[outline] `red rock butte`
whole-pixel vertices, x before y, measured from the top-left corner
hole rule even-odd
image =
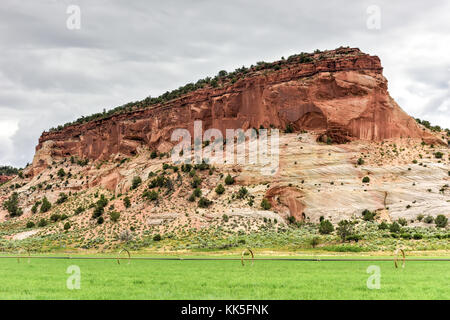
[[[386,139],[415,138],[431,143],[436,140],[433,135],[419,127],[415,120],[403,111],[389,95],[386,80],[382,73],[383,69],[379,57],[366,54],[355,48],[342,48],[308,55],[313,61],[304,63],[296,59],[281,60],[274,63],[278,68],[258,70],[251,67],[250,72],[236,81],[223,83],[217,89],[210,86],[189,93],[170,101],[125,113],[115,114],[107,118],[80,124],[70,125],[59,131],[44,132],[40,138],[33,167],[45,165],[41,152],[51,157],[75,156],[92,160],[104,160],[115,154],[132,155],[137,152],[138,147],[143,146],[167,151],[173,146],[170,141],[172,130],[183,127],[193,132],[193,124],[195,120],[203,120],[203,129],[216,128],[225,133],[225,129],[272,127],[283,129],[289,124],[296,130],[314,131],[336,143],[341,143],[356,140],[367,140],[378,141]]]

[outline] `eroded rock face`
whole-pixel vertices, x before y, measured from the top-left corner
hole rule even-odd
[[[414,120],[403,111],[388,94],[387,81],[382,74],[382,67],[378,57],[361,53],[358,49],[350,49],[348,54],[324,59],[317,59],[311,63],[296,63],[284,65],[279,71],[255,72],[250,76],[222,88],[211,88],[198,90],[164,104],[125,114],[119,114],[106,119],[68,127],[61,131],[44,133],[39,140],[33,165],[34,168],[45,166],[49,158],[75,156],[92,160],[105,160],[115,154],[134,155],[141,146],[171,150],[170,140],[173,129],[186,128],[193,134],[193,124],[195,120],[203,120],[203,129],[216,128],[220,130],[240,128],[244,129],[274,126],[283,129],[290,123],[296,130],[316,131],[322,134],[321,139],[340,143],[356,139],[367,140],[379,140],[397,138],[421,138],[427,142],[436,142],[433,136],[419,127]]]

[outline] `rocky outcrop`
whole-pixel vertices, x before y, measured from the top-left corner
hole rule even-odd
[[[321,139],[340,143],[355,139],[368,140],[379,140],[397,138],[417,138],[430,142],[436,140],[433,136],[419,127],[390,97],[387,88],[387,81],[382,74],[382,68],[379,58],[362,53],[357,49],[345,49],[345,52],[337,50],[314,56],[314,61],[306,63],[279,61],[280,67],[275,69],[254,71],[249,75],[225,86],[217,88],[210,87],[192,92],[172,101],[133,112],[114,115],[109,118],[78,125],[73,125],[56,132],[46,132],[40,137],[33,168],[46,166],[49,158],[75,156],[92,160],[108,159],[112,154],[134,155],[140,146],[147,146],[151,148],[171,149],[170,139],[172,131],[177,128],[188,128],[193,134],[193,124],[195,120],[203,120],[203,129],[216,128],[224,132],[228,128],[256,128],[273,126],[284,129],[289,123],[296,130],[316,131],[321,134]]]
[[[0,175],[0,184],[6,183],[7,182],[14,178],[14,176]]]

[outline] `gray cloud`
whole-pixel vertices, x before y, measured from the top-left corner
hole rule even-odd
[[[211,75],[222,69],[230,70],[262,60],[269,61],[292,54],[317,49],[332,49],[343,45],[358,47],[368,53],[380,56],[390,85],[390,93],[409,114],[445,126],[449,121],[450,26],[448,22],[449,3],[445,0],[429,2],[391,1],[356,1],[343,0],[314,2],[293,0],[275,1],[254,0],[250,1],[176,0],[161,1],[79,0],[39,0],[31,1],[3,0],[0,6],[0,124],[0,163],[22,166],[31,161],[41,131],[86,115],[143,98],[149,95],[155,96],[189,82]],[[66,25],[66,7],[72,3],[81,7],[81,30],[67,30]],[[370,30],[366,28],[367,7],[374,4],[381,8],[381,30]]]

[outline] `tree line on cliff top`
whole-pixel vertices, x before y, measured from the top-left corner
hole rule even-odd
[[[132,111],[167,102],[199,89],[210,87],[211,88],[216,88],[227,83],[234,83],[238,80],[245,77],[251,72],[255,72],[265,70],[277,70],[281,69],[282,65],[293,63],[310,63],[314,61],[313,55],[322,52],[317,50],[312,54],[304,53],[296,54],[289,56],[286,60],[284,57],[279,61],[269,63],[263,61],[259,62],[255,65],[252,65],[248,68],[244,66],[236,69],[232,73],[222,70],[214,77],[208,77],[201,79],[194,83],[189,83],[174,90],[168,91],[157,97],[148,97],[140,101],[131,102],[106,111],[105,109],[100,113],[96,113],[89,116],[83,116],[76,120],[49,130],[50,132],[54,132],[62,130],[68,126],[86,123],[92,121],[106,119],[113,115],[123,113],[127,113]],[[344,47],[340,47],[339,49],[344,49]],[[319,59],[325,58],[321,56]]]

